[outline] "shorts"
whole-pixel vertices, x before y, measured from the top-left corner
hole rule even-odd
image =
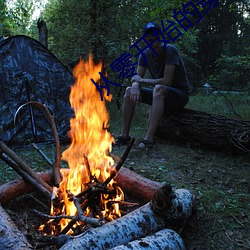
[[[173,111],[184,108],[185,105],[187,104],[189,99],[189,95],[188,91],[185,91],[181,90],[171,87],[166,86],[167,92],[167,94],[165,98],[165,111]],[[141,99],[140,101],[147,104],[152,105],[153,97],[153,88],[146,88],[142,87],[141,90]]]

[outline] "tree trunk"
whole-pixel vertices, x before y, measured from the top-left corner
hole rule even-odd
[[[45,46],[47,49],[48,45],[48,30],[46,24],[43,20],[39,19],[38,19],[37,23],[37,27],[39,30],[39,42]]]
[[[32,248],[27,241],[27,240],[24,236],[17,228],[13,222],[5,211],[0,204],[0,249],[11,250],[23,250],[32,249]]]
[[[210,114],[203,112],[186,109],[184,109],[176,113],[165,116],[161,121],[158,127],[155,136],[168,140],[173,140],[188,143],[195,145],[199,144],[209,148],[225,152],[246,153],[250,153],[250,121],[244,121]]]

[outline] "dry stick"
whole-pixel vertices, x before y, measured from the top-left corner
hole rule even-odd
[[[126,159],[134,143],[135,139],[133,138],[132,138],[124,153],[121,158],[117,165],[116,164],[115,170],[112,171],[109,177],[105,180],[103,184],[106,185],[114,178],[122,166]]]
[[[0,158],[4,161],[12,168],[27,182],[32,185],[39,191],[47,198],[50,199],[51,193],[38,182],[23,170],[14,162],[10,159],[7,156],[7,155],[1,152],[0,154]]]
[[[15,152],[10,149],[10,148],[5,145],[3,141],[0,141],[0,149],[9,157],[21,167],[21,169],[29,175],[39,183],[47,190],[51,193],[52,193],[52,187],[49,185],[38,176],[23,160],[15,154]]]
[[[95,198],[98,193],[98,191],[96,190],[91,193],[89,193],[90,195],[85,201],[81,208],[81,211],[84,211]],[[62,230],[60,234],[66,234],[72,227],[76,222],[77,220],[75,217],[74,219],[70,221],[66,227]],[[71,197],[75,199],[75,200],[79,199],[79,198],[75,196],[75,198],[73,197]],[[76,203],[75,204],[76,206]]]
[[[62,177],[60,171],[60,163],[61,159],[60,152],[60,143],[55,123],[54,118],[51,114],[48,108],[43,104],[37,102],[31,101],[29,102],[24,104],[20,106],[16,112],[15,116],[15,118],[17,114],[24,106],[28,105],[32,105],[43,110],[47,116],[48,119],[51,126],[54,137],[56,149],[56,159],[53,170],[54,170],[55,186],[59,187],[60,181],[61,183]]]

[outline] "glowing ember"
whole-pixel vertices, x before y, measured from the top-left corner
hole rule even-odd
[[[111,150],[111,146],[114,139],[108,131],[108,126],[109,116],[104,101],[101,101],[100,95],[92,81],[91,78],[96,82],[100,81],[100,73],[102,68],[102,64],[95,65],[91,56],[85,63],[82,59],[74,69],[73,73],[76,81],[71,90],[70,97],[70,101],[75,113],[75,117],[70,120],[70,136],[72,140],[70,147],[63,152],[62,159],[68,162],[69,170],[62,171],[63,179],[56,193],[57,199],[57,206],[54,201],[54,205],[51,209],[51,215],[58,215],[75,216],[79,212],[74,203],[69,197],[73,194],[79,198],[81,198],[80,203],[85,216],[93,216],[99,219],[103,218],[106,222],[120,216],[119,207],[117,201],[123,200],[123,191],[113,183],[112,179],[108,185],[102,185],[109,176],[114,167],[114,160],[108,155]],[[91,191],[100,189],[103,191],[98,197],[91,198],[86,195]],[[71,220],[65,218],[60,221],[59,231],[62,231]],[[54,224],[56,232],[58,227],[53,220],[45,224]],[[92,209],[93,203],[98,204],[99,208]],[[86,200],[86,196],[90,204],[85,206]],[[53,234],[52,229],[50,225],[50,234]],[[112,96],[109,96],[109,102]]]

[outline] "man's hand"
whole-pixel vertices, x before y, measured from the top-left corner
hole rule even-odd
[[[142,80],[142,78],[138,75],[136,75],[132,77],[131,82],[133,83],[134,82],[138,82],[139,84]]]
[[[140,87],[138,83],[139,82],[135,82],[132,84],[130,96],[131,100],[135,101],[133,102],[137,102],[139,101],[141,96],[140,91]]]

